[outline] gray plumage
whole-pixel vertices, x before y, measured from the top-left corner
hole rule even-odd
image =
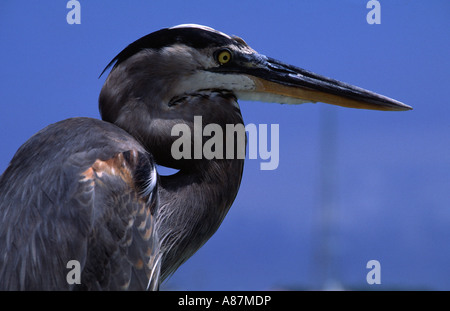
[[[22,290],[87,289],[120,289],[132,280],[130,288],[146,288],[148,281],[144,275],[140,275],[133,265],[147,257],[142,254],[149,246],[153,252],[148,257],[154,256],[158,251],[158,244],[151,245],[141,239],[146,230],[154,228],[154,213],[139,213],[140,209],[150,210],[154,207],[156,197],[149,201],[140,194],[144,179],[136,173],[140,171],[146,175],[154,168],[154,161],[142,146],[123,130],[107,122],[86,118],[73,118],[51,125],[36,134],[21,146],[0,179],[1,200],[0,205],[1,218],[0,235],[0,290]],[[81,285],[69,285],[66,280],[67,270],[66,265],[69,260],[78,260],[82,265]],[[146,225],[141,229],[136,228],[142,221]],[[135,176],[124,176],[131,173]]]
[[[87,118],[73,118],[50,125],[33,136],[19,149],[0,178],[0,290],[78,290],[155,289],[210,238],[220,225],[237,195],[245,161],[235,155],[244,153],[245,145],[236,143],[228,146],[229,135],[223,136],[224,155],[230,150],[231,158],[174,159],[170,148],[178,137],[170,135],[174,125],[185,124],[193,133],[195,116],[202,116],[203,126],[216,123],[226,135],[225,125],[244,125],[237,98],[296,104],[320,100],[341,106],[384,110],[409,110],[409,106],[383,96],[285,64],[257,53],[242,40],[200,25],[181,25],[152,33],[132,43],[116,56],[107,67],[113,66],[99,95],[99,108],[103,121]],[[68,284],[66,263],[75,259],[81,264],[81,284]],[[178,173],[170,176],[159,176],[156,171],[156,164],[179,169]],[[209,137],[202,137],[203,144]]]

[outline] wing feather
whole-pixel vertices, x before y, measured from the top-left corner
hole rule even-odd
[[[102,290],[145,289],[152,283],[151,289],[157,289],[159,274],[159,243],[154,224],[158,201],[156,168],[152,157],[128,134],[114,125],[98,120],[86,118],[73,118],[51,125],[35,135],[21,147],[0,179],[0,290],[64,290],[75,289]],[[81,284],[68,284],[67,279],[68,270],[66,266],[70,260],[78,260],[81,268]]]

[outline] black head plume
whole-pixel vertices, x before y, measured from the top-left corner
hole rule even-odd
[[[192,24],[187,25],[181,25],[170,28],[165,28],[144,36],[130,44],[117,55],[111,61],[103,70],[99,77],[114,64],[113,70],[118,65],[134,55],[145,49],[159,49],[177,44],[183,44],[197,49],[201,49],[209,47],[217,47],[231,44],[240,45],[246,45],[242,39],[236,37],[232,37],[208,27]]]

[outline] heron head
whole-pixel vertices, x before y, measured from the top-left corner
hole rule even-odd
[[[110,77],[120,75],[127,82],[133,84],[134,91],[139,94],[137,86],[152,81],[151,89],[145,88],[141,91],[154,97],[156,93],[168,102],[175,97],[193,93],[200,90],[213,89],[228,90],[244,100],[254,100],[272,102],[289,103],[322,102],[347,107],[380,110],[409,110],[411,107],[390,98],[332,79],[311,72],[276,60],[258,53],[246,44],[241,38],[225,34],[209,27],[192,24],[185,24],[160,30],[141,38],[129,45],[112,60],[102,73],[114,64]],[[137,78],[141,77],[145,81],[129,80],[129,75],[123,75],[123,69],[135,74]],[[159,88],[155,88],[155,84],[159,84]]]
[[[145,36],[130,44],[113,59],[105,69],[113,67],[102,89],[99,100],[100,111],[103,119],[115,123],[139,138],[143,130],[148,134],[150,127],[154,134],[180,122],[191,122],[195,115],[204,115],[209,123],[240,122],[240,118],[229,120],[238,106],[234,100],[234,108],[226,103],[230,101],[208,101],[206,105],[203,101],[183,100],[187,97],[201,96],[208,92],[224,92],[238,99],[295,104],[310,102],[322,102],[346,107],[381,110],[408,110],[412,108],[396,100],[290,65],[258,53],[238,37],[225,34],[208,27],[191,24],[185,24],[170,28],[162,29]],[[164,138],[161,134],[158,139],[159,145]],[[161,127],[161,119],[165,126]]]

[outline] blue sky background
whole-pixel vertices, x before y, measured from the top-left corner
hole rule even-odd
[[[258,290],[288,288],[322,288],[328,279],[346,288],[375,289],[427,289],[450,290],[450,106],[448,93],[450,66],[450,1],[381,0],[381,25],[367,25],[366,0],[264,1],[81,1],[81,25],[66,24],[66,1],[2,1],[0,5],[0,172],[4,171],[18,147],[36,132],[47,125],[69,117],[86,116],[98,118],[97,98],[105,77],[97,78],[105,66],[126,45],[150,32],[182,23],[196,23],[210,26],[226,33],[240,35],[258,52],[294,65],[393,97],[414,107],[411,112],[384,112],[355,110],[319,104],[295,106],[249,102],[240,102],[245,123],[280,124],[280,165],[275,171],[259,171],[259,160],[247,160],[240,191],[232,208],[218,231],[203,248],[175,273],[163,288],[186,290]],[[366,263],[373,258],[381,263],[381,285],[368,285]],[[325,179],[321,168],[334,172]],[[330,185],[322,191],[325,182]]]

